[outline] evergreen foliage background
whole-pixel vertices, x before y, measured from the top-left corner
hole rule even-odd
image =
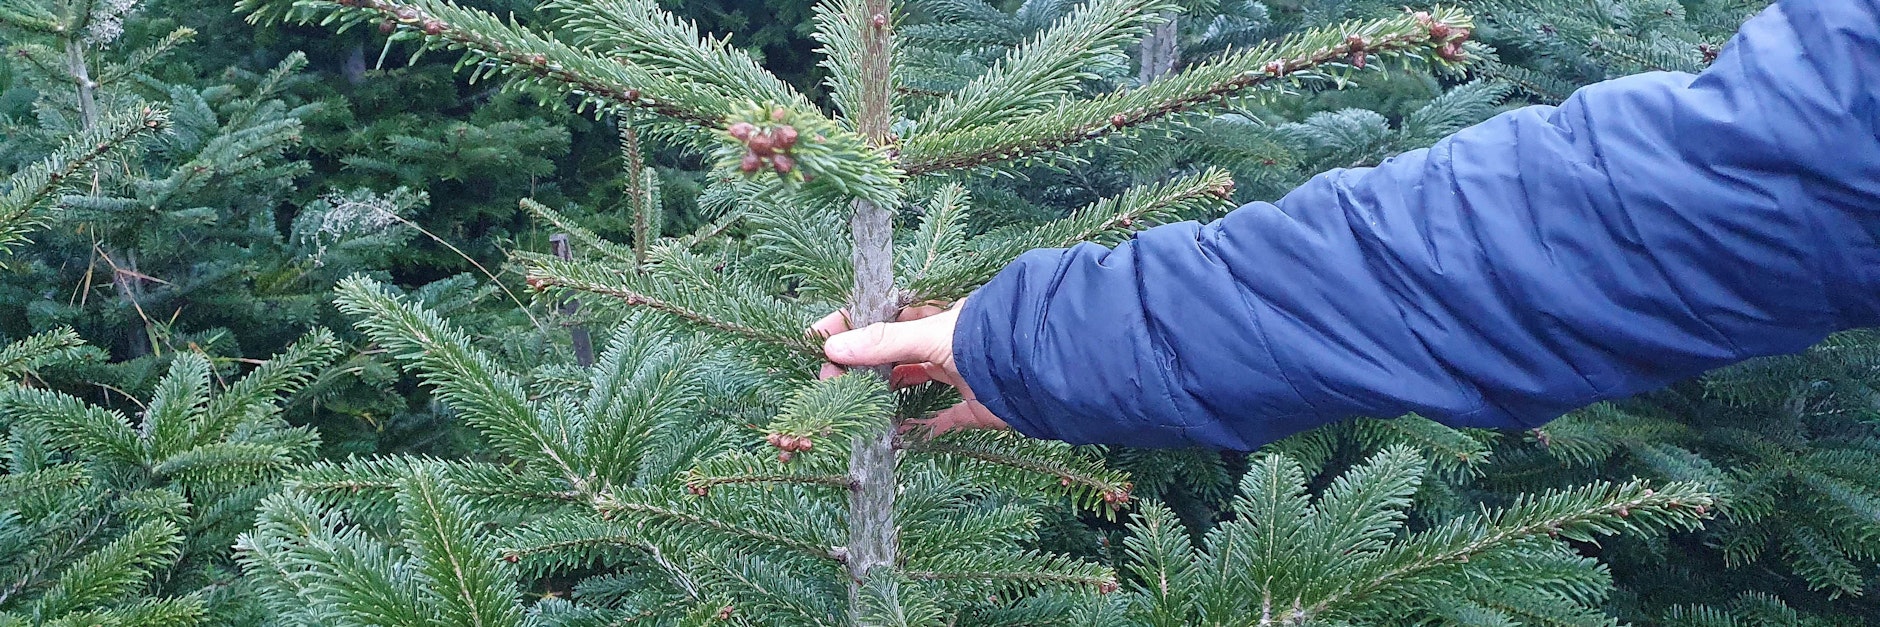
[[[1515,106],[1556,102],[1579,85],[1645,70],[1699,71],[1761,2],[1734,0],[1466,0],[1453,5],[1474,27],[1462,66],[1339,56],[1288,82],[1084,142],[1008,157],[1001,138],[1064,115],[1056,100],[1174,89],[1249,50],[1322,29],[1321,41],[1405,15],[1402,4],[1364,0],[1196,0],[1192,2],[911,0],[895,22],[902,120],[881,130],[901,142],[905,182],[856,150],[875,136],[851,123],[864,95],[844,27],[867,32],[862,3],[726,0],[663,3],[675,21],[641,1],[409,3],[453,28],[506,37],[550,32],[576,56],[592,49],[671,72],[631,86],[669,100],[665,110],[528,77],[529,57],[460,67],[459,53],[426,46],[424,18],[390,29],[358,7],[305,1],[291,16],[346,12],[354,27],[251,19],[290,11],[286,3],[5,1],[0,158],[10,176],[0,214],[0,339],[0,431],[7,446],[0,511],[0,624],[841,624],[1062,624],[1853,625],[1880,621],[1880,461],[1873,333],[1845,333],[1802,355],[1755,362],[1636,399],[1589,408],[1528,434],[1449,429],[1418,417],[1354,421],[1288,439],[1253,455],[1060,447],[982,434],[945,436],[909,449],[898,478],[904,563],[851,589],[844,576],[850,436],[944,405],[946,394],[924,387],[892,394],[860,373],[813,385],[805,322],[856,297],[846,197],[898,203],[896,276],[919,298],[956,298],[1023,247],[1119,238],[1150,223],[1213,217],[1233,203],[1275,198],[1325,168],[1368,166]],[[695,112],[836,139],[796,156],[794,184],[735,173],[743,145],[670,121]],[[63,61],[76,40],[98,84],[89,116]],[[765,435],[815,442],[783,464]],[[477,10],[517,18],[520,27],[474,21]],[[731,43],[699,46],[690,23]]]

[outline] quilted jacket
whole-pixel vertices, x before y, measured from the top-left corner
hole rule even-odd
[[[1371,167],[1326,172],[1276,202],[1248,204],[1211,223],[1176,223],[1151,228],[1112,248],[1089,244],[1027,253],[967,300],[954,335],[956,365],[981,402],[1022,434],[1074,442],[1250,450],[1293,433],[1354,416],[1391,417],[1412,412],[1454,426],[1531,427],[1593,402],[1628,396],[1744,359],[1800,351],[1835,331],[1873,325],[1880,310],[1880,138],[1880,0],[1783,0],[1746,24],[1703,74],[1648,73],[1591,85],[1557,106],[1532,106],[1502,114],[1435,144]]]

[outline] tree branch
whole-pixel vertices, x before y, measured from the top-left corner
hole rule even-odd
[[[1224,100],[1245,90],[1272,86],[1313,75],[1323,66],[1344,61],[1353,67],[1432,50],[1459,58],[1461,37],[1466,37],[1471,20],[1457,10],[1443,10],[1434,15],[1407,16],[1346,27],[1340,31],[1318,30],[1277,45],[1268,45],[1170,75],[1139,89],[1115,92],[1095,99],[1069,102],[1023,121],[909,138],[898,158],[898,166],[911,175],[962,169],[1054,151]]]

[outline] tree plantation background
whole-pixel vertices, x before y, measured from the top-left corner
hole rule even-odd
[[[1317,172],[1375,164],[1514,107],[1558,102],[1581,85],[1642,71],[1701,71],[1765,3],[1730,0],[1466,0],[1430,6],[1363,0],[551,0],[544,2],[419,0],[0,0],[0,164],[0,625],[1865,625],[1880,619],[1880,336],[1843,333],[1802,354],[1747,363],[1637,398],[1587,408],[1530,432],[1455,430],[1416,416],[1353,420],[1289,438],[1251,454],[1070,446],[995,432],[896,433],[958,398],[934,384],[893,391],[875,371],[818,380],[819,344],[805,329],[827,312],[846,308],[858,326],[917,303],[961,298],[1026,249],[1119,241],[1156,223],[1211,219],[1244,202],[1276,199]]]

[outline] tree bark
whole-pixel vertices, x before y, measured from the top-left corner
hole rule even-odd
[[[577,363],[580,367],[588,367],[593,365],[595,361],[590,333],[584,325],[576,324],[571,327],[571,338]],[[556,233],[550,239],[553,252],[559,259],[572,260],[572,254],[570,236],[565,233]],[[573,316],[579,311],[579,303],[577,299],[570,298],[559,309],[564,316]]]
[[[1179,37],[1179,25],[1177,14],[1167,13],[1162,16],[1166,21],[1153,27],[1141,42],[1139,65],[1139,83],[1146,85],[1173,71],[1180,61]]]
[[[78,100],[84,128],[89,129],[96,125],[98,118],[98,113],[95,101],[95,91],[97,84],[90,80],[82,42],[76,34],[72,34],[65,42],[68,69],[77,87],[78,93]]]
[[[851,615],[859,618],[860,586],[873,570],[893,568],[897,560],[898,538],[894,508],[898,484],[896,474],[898,455],[894,442],[897,429],[891,418],[886,430],[855,439],[851,445],[850,468],[851,489],[848,551],[847,555],[851,584]],[[853,258],[856,278],[849,312],[851,323],[857,327],[892,320],[897,311],[892,268],[892,213],[870,202],[858,200],[850,223],[855,242]],[[877,374],[886,380],[892,366],[876,368]]]
[[[649,204],[644,183],[644,164],[636,133],[629,119],[621,118],[619,123],[628,180],[629,206],[633,212],[633,246],[636,266],[645,266],[652,239],[658,236],[650,227],[651,222],[649,212],[654,210]]]
[[[851,443],[850,469],[851,488],[847,562],[850,578],[850,622],[860,623],[862,585],[875,570],[895,568],[898,552],[898,533],[894,509],[898,485],[896,474],[898,455],[894,442],[897,428],[891,415],[885,430],[858,438]],[[851,221],[854,279],[848,315],[853,328],[894,320],[898,308],[893,267],[893,207],[882,207],[871,201],[855,199]],[[868,0],[866,12],[871,19],[860,26],[864,31],[864,51],[860,75],[864,90],[860,111],[855,112],[856,129],[874,146],[887,144],[892,113],[892,50],[889,0]],[[893,367],[889,366],[874,369],[885,381]]]

